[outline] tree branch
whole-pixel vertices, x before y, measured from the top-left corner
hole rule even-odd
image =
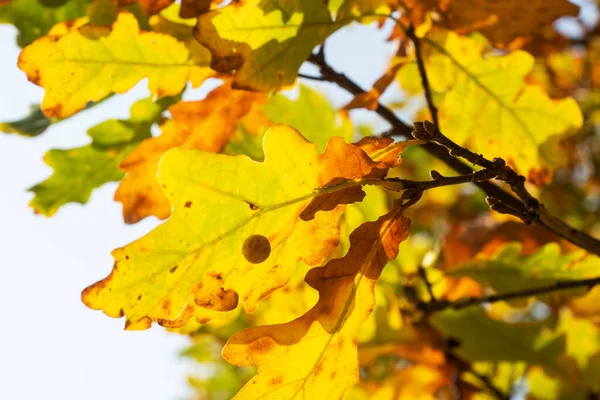
[[[518,199],[498,186],[486,181],[473,182],[484,191],[488,197],[496,200],[497,208],[520,217],[527,215],[526,221],[536,223],[556,235],[593,254],[600,255],[600,242],[586,233],[575,229],[558,218],[553,216],[535,199],[529,195],[524,186],[524,180],[517,175],[512,185],[508,180],[498,178],[507,181],[522,200]],[[449,143],[429,143],[421,146],[428,152],[445,163],[459,173],[465,175],[473,173],[473,169],[455,157],[461,157],[477,165],[487,164],[492,162],[461,147],[448,139]],[[365,93],[363,89],[343,74],[337,72],[328,65],[324,58],[323,51],[310,56],[307,61],[317,66],[325,80],[334,83],[354,95]],[[392,110],[379,103],[375,112],[391,125],[396,134],[408,138],[412,136],[412,129],[398,118]],[[451,144],[454,148],[449,148],[444,144]],[[472,162],[478,159],[478,163]]]
[[[447,309],[452,309],[457,310],[486,303],[490,303],[540,295],[571,289],[582,288],[586,288],[591,289],[595,286],[600,284],[600,277],[586,279],[569,281],[558,281],[552,285],[527,289],[500,294],[478,297],[472,297],[462,298],[454,301],[442,300],[438,300],[433,303],[429,303],[423,302],[418,305],[418,308],[426,313],[430,313]]]
[[[413,43],[415,51],[415,55],[423,89],[424,89],[425,96],[432,119],[436,126],[439,126],[438,113],[437,107],[434,104],[432,91],[429,82],[428,76],[426,72],[424,60],[421,49],[420,41],[415,32],[414,26],[411,24],[405,31],[406,35]],[[400,24],[400,21],[394,20],[399,24]]]

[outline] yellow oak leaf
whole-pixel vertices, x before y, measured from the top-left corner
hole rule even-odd
[[[242,2],[234,2],[227,6],[200,15],[196,26],[195,35],[199,42],[211,50],[212,56],[212,67],[219,72],[235,71],[234,80],[234,87],[267,92],[274,91],[294,83],[299,67],[310,55],[314,48],[334,32],[343,26],[370,13],[380,10],[384,0],[367,1],[345,0],[341,7],[336,20],[332,18],[326,2],[310,0],[286,0],[275,3],[258,0],[249,0]]]
[[[556,155],[545,154],[542,146],[554,138],[581,127],[583,121],[581,111],[575,100],[569,97],[559,100],[550,99],[540,87],[526,84],[525,78],[534,68],[534,57],[523,51],[516,51],[503,56],[495,56],[485,51],[487,47],[483,39],[460,37],[456,33],[434,29],[423,41],[424,61],[439,112],[440,128],[445,135],[460,144],[469,143],[469,148],[490,158],[501,157],[510,162],[523,174],[533,173],[538,169],[560,167],[560,160],[556,160]],[[410,64],[402,68],[398,75],[400,83],[411,88],[420,79],[416,64]]]
[[[460,33],[467,33],[480,30],[495,46],[504,47],[517,38],[526,38],[540,31],[542,27],[552,24],[556,19],[565,16],[577,16],[579,11],[578,6],[566,0],[531,0],[524,4],[521,0],[421,0],[425,6],[441,13],[443,25]]]
[[[38,39],[23,50],[19,58],[18,66],[27,74],[28,79],[46,90],[41,107],[44,113],[50,117],[65,118],[81,110],[91,101],[98,101],[113,93],[125,93],[141,80],[147,78],[150,92],[157,98],[176,95],[184,88],[188,80],[195,75],[206,77],[210,58],[201,59],[192,56],[186,46],[172,37],[158,33],[141,31],[134,16],[126,13],[121,13],[111,28],[86,25],[55,35],[49,35]],[[199,85],[199,78],[194,83]]]
[[[200,101],[180,102],[168,108],[173,118],[161,126],[161,135],[145,140],[121,162],[120,166],[127,174],[120,184],[115,194],[115,200],[123,204],[123,216],[126,223],[135,223],[152,214],[160,219],[166,219],[171,213],[171,205],[156,181],[156,175],[160,159],[169,149],[177,147],[190,148],[208,151],[219,152],[228,141],[235,130],[238,119],[249,112],[254,101],[260,99],[263,95],[244,91],[233,90],[226,84],[209,93],[205,99]]]
[[[341,147],[350,150],[353,146],[333,137],[323,155],[318,156],[315,145],[307,141],[294,129],[283,125],[277,125],[268,129],[264,140],[265,162],[259,163],[245,156],[230,156],[191,149],[176,148],[167,152],[160,162],[157,180],[172,205],[171,218],[139,240],[113,251],[115,266],[109,276],[84,290],[81,300],[92,309],[101,309],[111,317],[127,317],[126,326],[130,329],[145,329],[156,319],[165,322],[177,320],[187,306],[202,307],[218,311],[229,311],[237,306],[239,295],[247,312],[253,312],[259,301],[277,288],[285,285],[299,259],[310,265],[318,264],[336,248],[339,234],[339,213],[327,213],[319,224],[301,221],[299,217],[312,199],[324,193],[333,192],[372,182],[354,175],[342,175],[346,182],[333,187],[321,188],[319,181],[320,168],[329,167],[325,157],[328,153],[338,155]],[[354,164],[364,165],[370,158],[363,152],[346,161],[347,170],[340,170],[340,174],[356,171]],[[385,168],[385,163],[372,163],[372,170]],[[332,224],[332,228],[320,229],[323,224]],[[372,171],[365,170],[365,175],[369,177]]]
[[[223,351],[223,358],[237,366],[257,366],[258,374],[245,385],[237,395],[235,399],[254,399],[262,396],[280,399],[309,398],[340,399],[345,391],[358,382],[359,374],[356,337],[360,327],[370,314],[375,303],[374,286],[384,266],[397,255],[399,244],[408,236],[409,220],[401,215],[401,209],[397,208],[381,217],[376,221],[363,224],[351,234],[351,248],[345,257],[331,260],[326,266],[312,269],[305,278],[307,283],[319,291],[319,301],[307,313],[293,321],[284,324],[253,327],[238,332],[229,339]]]
[[[275,5],[258,0],[250,0],[242,3],[235,3],[220,9],[208,12],[199,16],[195,34],[197,39],[212,52],[212,67],[219,72],[227,72],[235,69],[234,87],[264,91],[272,91],[293,83],[300,66],[311,53],[314,47],[341,26],[334,24],[324,2],[307,0],[288,0]]]

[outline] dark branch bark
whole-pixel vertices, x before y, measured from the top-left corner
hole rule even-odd
[[[515,197],[498,186],[486,181],[473,182],[484,191],[489,198],[495,199],[496,209],[521,217],[527,216],[526,221],[538,224],[556,235],[593,254],[600,255],[600,242],[586,233],[573,228],[558,218],[553,216],[535,199],[529,195],[524,186],[524,178],[504,179],[521,199]],[[462,157],[470,162],[487,168],[492,161],[487,160],[483,156],[475,154],[453,142],[441,134],[448,142],[426,144],[422,146],[425,150],[448,165],[460,174],[464,175],[473,174],[473,169],[455,157]],[[354,95],[365,93],[363,89],[343,74],[337,72],[328,65],[324,58],[323,52],[309,56],[308,61],[317,66],[325,80],[334,83]],[[395,135],[402,136],[408,138],[412,137],[412,128],[403,122],[388,108],[379,103],[375,112],[391,125]],[[428,84],[428,80],[422,78],[423,82]],[[437,113],[434,105],[432,112]],[[423,65],[422,74],[426,72]]]
[[[558,281],[552,285],[546,286],[487,296],[462,298],[454,301],[442,300],[438,300],[433,303],[419,303],[418,308],[426,313],[430,313],[447,309],[453,309],[457,310],[486,303],[490,303],[540,295],[571,289],[582,288],[586,288],[590,289],[599,284],[600,284],[600,277],[586,279],[569,281]]]

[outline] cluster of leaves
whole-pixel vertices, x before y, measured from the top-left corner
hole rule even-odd
[[[131,224],[151,216],[166,221],[140,239],[112,252],[115,262],[109,276],[83,290],[82,300],[88,307],[125,320],[126,330],[147,329],[154,324],[191,337],[193,345],[183,353],[212,368],[209,377],[189,379],[201,399],[250,398],[507,399],[516,394],[531,399],[590,399],[600,391],[600,244],[585,232],[598,232],[600,166],[596,77],[600,30],[590,26],[570,38],[551,28],[558,18],[578,15],[578,7],[565,0],[496,1],[488,0],[283,0],[279,1],[141,0],[0,0],[0,21],[18,28],[19,68],[46,93],[25,119],[0,124],[0,130],[32,137],[42,134],[49,126],[130,89],[145,78],[152,97],[132,103],[129,119],[105,121],[87,130],[92,142],[80,148],[50,150],[44,159],[55,171],[48,179],[32,187],[34,212],[51,216],[67,203],[86,203],[93,190],[109,182],[119,182],[114,198],[123,205],[123,221]],[[324,46],[328,36],[352,23],[375,24],[388,31],[398,50],[372,89],[365,91],[326,64]],[[296,82],[299,77],[332,82],[355,96],[342,110],[335,110],[320,93]],[[368,108],[392,125],[382,136],[354,126],[349,109]],[[186,92],[217,79],[219,84],[202,100],[183,101]],[[380,96],[394,83],[405,92],[402,101],[381,105]],[[415,133],[395,115],[395,109],[436,123],[415,124]],[[298,75],[304,63],[315,64],[321,76]],[[475,181],[488,197],[463,185]],[[572,227],[551,215],[560,214]]]

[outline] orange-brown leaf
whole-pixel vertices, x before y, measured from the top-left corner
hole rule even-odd
[[[222,353],[226,360],[240,366],[257,366],[259,373],[237,394],[236,399],[255,398],[266,395],[276,398],[287,399],[302,394],[302,398],[317,398],[336,399],[341,398],[347,389],[355,384],[359,378],[356,337],[359,328],[369,315],[375,303],[374,286],[384,266],[398,254],[398,245],[408,236],[409,220],[401,215],[400,209],[395,209],[373,222],[367,222],[355,230],[350,236],[351,248],[345,257],[332,260],[324,267],[312,269],[306,276],[306,282],[319,291],[319,299],[316,305],[300,318],[285,324],[249,328],[239,332],[229,339]]]
[[[168,150],[175,147],[193,148],[208,151],[219,152],[234,132],[238,120],[249,111],[254,100],[262,96],[256,93],[234,90],[227,86],[222,86],[211,92],[204,100],[178,103],[168,108],[174,120],[162,124],[162,135],[144,140],[135,150],[124,159],[120,166],[127,174],[120,184],[115,194],[115,200],[123,203],[123,216],[126,223],[135,223],[152,214],[160,219],[168,218],[172,208],[156,181],[156,174],[161,157]]]
[[[377,80],[369,91],[358,94],[343,108],[349,110],[359,108],[365,108],[371,110],[376,110],[379,105],[379,98],[384,93],[387,88],[394,80],[396,74],[403,65],[403,63],[395,63],[394,65],[390,66],[386,72]]]
[[[346,144],[341,137],[332,137],[329,142],[324,152],[319,158],[319,182],[322,188],[334,187],[352,180],[371,179],[378,180],[384,178],[390,168],[397,166],[401,160],[398,156],[408,143],[393,144],[393,140],[389,138],[369,139],[365,138],[356,145]],[[318,211],[326,211],[331,210],[340,204],[348,204],[362,200],[365,194],[360,186],[355,186],[344,189],[322,194],[314,199],[301,215],[302,220],[311,220]]]
[[[566,0],[530,0],[526,3],[520,0],[422,0],[425,5],[440,12],[445,26],[458,32],[467,33],[480,30],[494,45],[501,47],[508,45],[515,39],[529,37],[542,27],[550,24],[562,16],[577,16],[579,7]]]

